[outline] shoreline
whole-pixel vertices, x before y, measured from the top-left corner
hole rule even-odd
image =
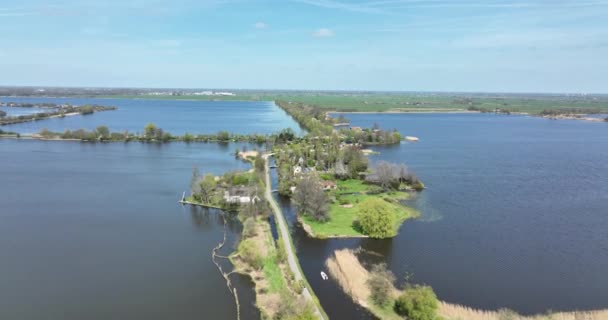
[[[334,251],[333,255],[326,260],[325,264],[331,277],[342,290],[346,294],[357,304],[382,319],[402,319],[396,313],[386,313],[386,310],[375,305],[370,301],[369,290],[366,284],[370,271],[364,268],[361,262],[352,249],[343,249]],[[580,319],[591,320],[603,320],[608,319],[608,309],[603,309],[583,311],[578,310],[554,312],[548,311],[547,313],[530,315],[520,315],[512,311],[504,309],[496,310],[481,310],[440,300],[437,314],[446,319],[489,320],[500,320],[504,319],[523,320],[576,320]],[[398,295],[401,291],[393,287],[393,295]]]
[[[403,110],[397,110],[375,111],[331,111],[327,111],[328,114],[431,114],[435,113],[440,114],[472,114],[481,113],[483,112],[477,111],[464,110],[452,109],[454,110],[444,109],[446,110],[441,109],[433,111],[434,110],[417,110],[415,109],[411,111]]]

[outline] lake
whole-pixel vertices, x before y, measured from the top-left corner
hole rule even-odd
[[[0,319],[236,319],[236,310],[233,297],[211,259],[211,250],[223,239],[224,219],[220,211],[195,208],[178,204],[183,191],[187,191],[193,166],[199,166],[202,173],[222,173],[229,170],[248,169],[250,165],[234,159],[232,153],[238,145],[172,143],[168,144],[50,142],[0,139],[1,166],[0,203]],[[241,299],[243,319],[257,319],[260,315],[253,306],[254,296],[252,286],[247,277],[232,277]],[[226,216],[228,240],[221,254],[226,255],[232,252],[242,227],[232,216]]]
[[[386,261],[399,280],[411,272],[414,282],[430,284],[442,300],[485,309],[510,308],[523,313],[608,307],[608,216],[608,124],[582,121],[558,121],[531,117],[484,114],[348,114],[354,125],[395,128],[405,135],[419,136],[421,142],[373,148],[381,153],[371,157],[372,162],[383,160],[406,163],[428,187],[410,204],[422,211],[422,219],[406,222],[394,240],[355,239],[311,240],[294,222],[294,212],[289,202],[279,199],[287,215],[304,272],[331,319],[371,319],[370,315],[352,303],[332,281],[322,281],[319,275],[326,259],[336,248],[364,248],[366,263]],[[222,252],[229,253],[238,240],[241,224],[219,212],[183,207],[176,202],[188,188],[193,165],[198,165],[203,173],[250,168],[230,155],[239,144],[172,143],[168,144],[49,142],[0,139],[0,222],[0,319],[75,319],[141,318],[152,319],[234,319],[236,312],[232,298],[210,257],[211,250],[221,241],[226,220],[229,242]],[[173,133],[230,131],[245,132],[271,132],[284,127],[298,128],[294,121],[271,103],[98,99],[38,99],[45,102],[116,104],[120,110],[2,127],[6,130],[25,132],[44,127],[54,130],[89,128],[105,124],[116,130],[136,130],[151,121]],[[244,277],[233,277],[243,305],[243,319],[258,318],[250,282]],[[2,101],[38,101],[34,99],[2,98]],[[233,110],[244,110],[246,117],[237,117]]]
[[[404,135],[418,136],[421,142],[373,148],[381,154],[370,158],[375,162],[383,160],[407,164],[428,187],[410,204],[422,212],[422,219],[405,222],[396,238],[387,240],[355,239],[314,240],[309,238],[298,228],[294,228],[295,242],[303,269],[329,316],[353,318],[354,305],[331,283],[321,280],[318,274],[324,268],[323,262],[335,249],[360,247],[369,254],[366,263],[386,261],[399,280],[412,273],[414,282],[432,285],[441,300],[484,309],[510,308],[526,314],[557,310],[582,310],[608,307],[608,194],[608,124],[579,121],[558,121],[533,117],[477,114],[348,114],[352,125],[371,127],[375,122],[385,129],[396,128]],[[286,210],[293,217],[287,202]]]
[[[55,132],[62,132],[67,129],[71,130],[82,129],[92,130],[101,125],[107,126],[113,131],[128,131],[134,133],[142,132],[147,123],[154,123],[165,131],[175,135],[182,135],[187,132],[205,134],[216,133],[222,130],[242,134],[249,134],[253,133],[266,134],[274,133],[289,127],[301,135],[302,131],[297,123],[273,102],[206,101],[127,99],[60,98],[29,98],[1,97],[0,102],[7,102],[52,103],[59,104],[69,103],[75,105],[95,104],[109,106],[116,106],[117,110],[98,112],[91,115],[79,115],[3,126],[2,130],[23,133],[36,133],[45,128]],[[22,108],[9,108],[14,109],[30,109]]]

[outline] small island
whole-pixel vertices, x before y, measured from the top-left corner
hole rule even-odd
[[[0,110],[0,125],[7,125],[33,121],[37,121],[52,118],[58,118],[77,115],[88,115],[97,112],[112,110],[116,110],[116,107],[112,106],[86,105],[80,106],[76,106],[68,104],[62,104],[62,105],[47,103],[37,104],[27,103],[1,102],[0,106],[12,108],[32,108],[49,109],[49,111],[35,113],[26,115],[10,116],[5,112]]]

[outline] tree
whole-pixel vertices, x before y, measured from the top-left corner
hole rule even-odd
[[[192,142],[194,138],[190,133],[186,132],[183,137],[183,141],[187,143],[188,143]]]
[[[109,138],[110,136],[110,132],[107,126],[98,126],[95,131],[96,131],[97,135],[103,140],[105,140]]]
[[[255,170],[260,173],[263,173],[265,170],[265,160],[262,155],[261,152],[258,152],[255,158],[254,163]]]
[[[216,184],[215,177],[211,174],[207,174],[199,183],[200,189],[200,193],[201,201],[205,203],[209,203],[211,199],[211,197],[216,186]]]
[[[360,203],[359,207],[358,224],[363,233],[373,238],[386,238],[394,235],[395,231],[396,215],[391,205],[383,199],[374,197],[373,198],[369,198]]]
[[[293,196],[293,200],[300,214],[308,216],[318,221],[323,222],[329,220],[328,209],[328,199],[320,184],[319,179],[314,175],[306,175],[299,180],[296,186],[296,189]]]
[[[359,172],[362,172],[366,170],[368,166],[368,162],[367,158],[359,148],[351,146],[344,148],[342,158],[345,164],[348,165],[348,170],[350,177],[355,178],[358,176]]]
[[[157,127],[156,126],[154,123],[149,123],[145,126],[144,131],[144,136],[149,139],[152,139],[154,136],[156,132]]]
[[[399,183],[399,172],[400,168],[390,163],[384,161],[380,161],[374,170],[378,180],[378,182],[383,189],[386,190],[397,187],[398,189]]]
[[[7,114],[5,111],[1,110],[0,111],[0,118],[2,118],[6,116]]]
[[[396,299],[394,308],[397,313],[412,320],[433,320],[437,318],[436,313],[438,306],[438,301],[436,296],[431,287],[427,286],[416,286],[406,289],[404,293]]]
[[[192,170],[192,174],[190,182],[191,194],[196,194],[200,193],[200,186],[199,182],[200,178],[200,172],[197,166],[194,166]]]
[[[88,105],[83,107],[82,107],[79,112],[83,115],[86,115],[94,113],[94,108],[92,106]]]
[[[226,131],[220,131],[219,133],[218,131],[217,139],[222,142],[228,142],[230,139],[230,133]]]
[[[367,284],[370,290],[370,297],[375,304],[379,306],[386,306],[389,302],[391,298],[391,293],[393,289],[393,283],[395,280],[395,278],[391,271],[387,269],[385,264],[379,264],[373,266],[370,276],[367,281]]]

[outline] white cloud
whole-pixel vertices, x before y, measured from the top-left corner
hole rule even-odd
[[[266,23],[262,22],[258,22],[253,25],[255,27],[253,28],[260,29],[265,29],[269,26]]]
[[[312,35],[315,37],[330,37],[334,36],[334,32],[332,30],[325,28],[321,28],[315,31],[314,31]]]

